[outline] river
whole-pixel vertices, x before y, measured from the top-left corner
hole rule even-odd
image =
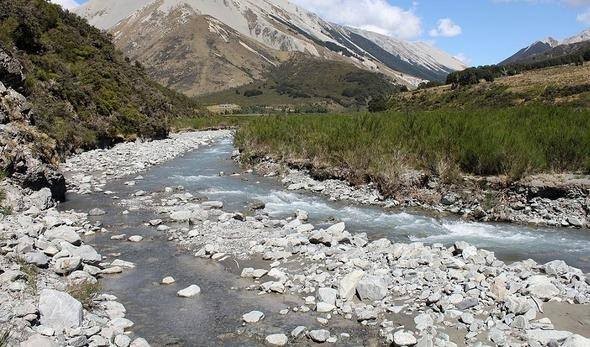
[[[144,225],[145,221],[159,217],[152,211],[132,211],[128,214],[108,195],[72,195],[60,208],[87,211],[95,206],[104,209],[108,214],[101,218],[105,228],[129,235],[143,235],[145,240],[137,244],[110,240],[112,233],[97,234],[86,240],[111,260],[117,257],[138,264],[135,269],[111,277],[103,283],[104,288],[118,296],[127,309],[127,317],[136,322],[135,331],[157,345],[257,345],[261,343],[259,333],[288,332],[298,325],[314,326],[319,323],[303,314],[283,316],[278,313],[280,309],[300,303],[297,298],[286,296],[260,296],[240,289],[252,284],[239,278],[239,270],[232,260],[220,263],[198,259],[167,241],[166,235]],[[371,207],[332,201],[315,193],[287,191],[276,178],[241,172],[240,168],[230,157],[234,149],[231,138],[224,138],[213,145],[204,147],[142,173],[143,178],[132,187],[124,185],[124,179],[112,182],[104,188],[123,198],[138,190],[159,191],[165,187],[182,186],[190,193],[222,201],[227,211],[244,211],[247,205],[255,199],[266,203],[265,211],[275,217],[285,217],[300,208],[309,212],[311,223],[321,226],[338,220],[346,222],[347,228],[351,233],[366,232],[370,239],[387,238],[395,242],[415,242],[451,244],[461,239],[478,247],[494,251],[499,258],[508,262],[530,258],[540,262],[561,259],[585,272],[590,272],[590,232],[565,229],[535,228],[514,225],[471,223],[452,218],[438,219],[423,213],[399,210],[387,211],[379,207]],[[333,319],[330,330],[351,333],[350,344],[356,344],[374,337],[355,322]],[[267,317],[262,326],[253,331],[241,326],[240,316],[253,309],[265,311]],[[177,298],[175,294],[182,284],[198,283],[204,294],[197,299],[189,301]],[[173,274],[179,286],[162,287],[159,283],[160,279]]]

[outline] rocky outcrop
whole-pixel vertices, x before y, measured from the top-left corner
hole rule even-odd
[[[20,85],[24,79],[21,65],[17,60],[12,58],[0,48],[0,99],[0,169],[23,187],[38,191],[46,187],[50,189],[54,199],[61,201],[65,199],[65,179],[58,169],[59,159],[55,143],[51,138],[39,131],[31,124],[32,110],[25,97],[11,87]]]
[[[6,52],[0,47],[0,81],[2,81],[8,86],[14,89],[18,90],[22,88],[25,77],[23,73],[23,68],[19,61]]]

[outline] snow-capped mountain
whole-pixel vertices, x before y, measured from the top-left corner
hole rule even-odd
[[[590,29],[587,29],[578,34],[560,41],[557,40],[551,37],[535,42],[529,46],[522,49],[499,64],[507,64],[530,59],[538,55],[546,53],[560,46],[572,45],[588,41],[590,41]],[[568,52],[567,49],[562,51]]]
[[[192,95],[219,90],[248,83],[261,77],[268,68],[288,59],[292,54],[301,53],[332,60],[347,61],[362,68],[380,72],[408,85],[415,85],[424,80],[441,80],[450,72],[466,68],[463,63],[429,44],[409,42],[357,29],[350,28],[326,22],[318,16],[285,0],[91,0],[84,5],[76,9],[77,13],[88,19],[89,23],[111,32],[117,45],[131,58],[140,61],[162,82]]]
[[[574,36],[567,38],[560,43],[562,44],[573,44],[588,41],[590,41],[590,28],[589,28]]]

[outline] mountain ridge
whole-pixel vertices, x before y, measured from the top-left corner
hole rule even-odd
[[[532,44],[520,50],[511,56],[499,63],[500,65],[504,65],[521,62],[533,59],[537,56],[548,53],[552,50],[556,49],[560,46],[570,46],[579,44],[585,42],[590,41],[590,27],[577,34],[560,41],[552,37],[548,37],[544,39],[533,42]],[[569,51],[569,49],[561,47],[561,51]]]
[[[74,11],[93,24],[112,33],[116,44],[132,59],[142,62],[156,77],[161,83],[191,95],[203,94],[256,81],[269,67],[288,60],[292,55],[302,54],[329,60],[346,61],[360,68],[384,74],[402,84],[414,86],[425,80],[443,80],[448,73],[465,68],[464,64],[443,51],[424,43],[409,42],[327,22],[316,15],[285,0],[224,0],[145,0],[133,1],[91,0]],[[162,67],[167,59],[180,68],[172,74],[175,79],[184,79],[183,83],[177,83],[162,75]],[[165,56],[165,45],[173,41],[183,48],[182,55],[177,51],[175,55]],[[192,76],[182,76],[181,67],[189,68]],[[192,62],[190,68],[181,55],[190,56]]]

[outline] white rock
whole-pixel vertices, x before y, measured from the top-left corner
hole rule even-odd
[[[77,328],[81,326],[83,319],[83,309],[82,304],[67,293],[49,289],[45,289],[40,293],[39,304],[40,321],[42,325],[50,327],[58,331],[71,328]]]
[[[162,279],[161,284],[168,285],[175,283],[175,279],[173,278],[174,277],[168,276]]]
[[[393,337],[394,339],[394,345],[397,346],[411,346],[416,344],[417,340],[412,333],[402,330],[400,330],[395,332]]]
[[[252,311],[248,313],[247,313],[242,316],[243,321],[247,323],[256,323],[262,319],[264,318],[264,313],[263,313],[259,311]]]
[[[81,243],[81,239],[79,234],[77,233],[75,228],[66,225],[62,225],[53,229],[47,230],[44,234],[47,239],[51,241],[58,239],[64,240],[72,244],[76,245]]]
[[[338,293],[337,289],[322,287],[324,288],[319,288],[318,293],[318,297],[319,301],[327,303],[333,305],[335,305]]]
[[[358,282],[362,279],[366,272],[359,270],[355,270],[342,278],[339,284],[339,294],[341,299],[346,300],[350,300],[354,296]]]
[[[560,346],[565,347],[586,347],[590,346],[590,339],[584,337],[580,335],[573,335],[569,337],[565,340],[565,342]]]
[[[138,243],[136,242],[141,242],[143,239],[143,237],[139,235],[135,235],[130,237],[129,236],[128,241]]]
[[[357,292],[362,300],[376,301],[381,300],[387,295],[388,291],[387,285],[381,277],[375,276],[365,276],[361,279],[360,279],[356,287]]]
[[[43,336],[39,334],[35,334],[31,336],[25,341],[20,343],[20,347],[57,347],[60,345],[59,344],[55,342],[50,338]]]
[[[331,304],[323,302],[319,302],[316,306],[316,311],[320,313],[325,313],[330,312],[335,309],[335,306]]]
[[[195,285],[192,285],[188,287],[177,292],[177,294],[179,297],[190,298],[200,294],[201,290],[199,286]]]
[[[288,343],[288,339],[286,335],[284,334],[271,334],[273,335],[268,335],[265,340],[269,345],[276,346],[283,346],[287,344]]]
[[[330,337],[330,333],[328,330],[322,329],[318,329],[320,330],[313,330],[308,333],[309,337],[315,342],[320,343],[326,342]]]

